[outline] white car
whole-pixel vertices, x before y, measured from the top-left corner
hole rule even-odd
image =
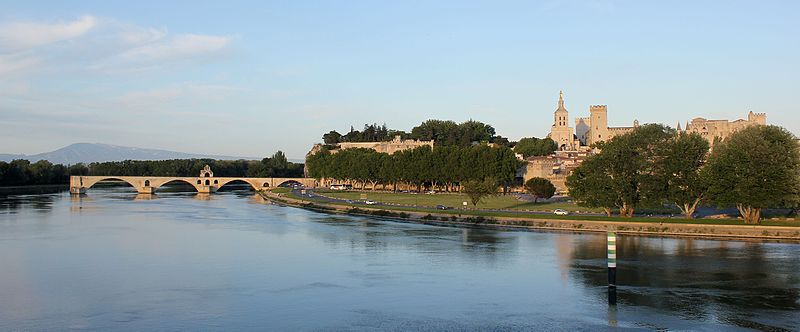
[[[561,209],[558,209],[554,210],[554,212],[555,215],[559,215],[564,216],[569,215],[569,212],[565,210]]]
[[[364,204],[370,205],[374,205],[378,203],[376,201],[368,200],[364,202],[366,203]]]

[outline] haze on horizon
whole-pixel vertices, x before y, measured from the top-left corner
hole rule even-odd
[[[476,120],[492,124],[500,135],[514,139],[548,134],[559,91],[563,90],[570,117],[587,116],[589,104],[608,104],[610,125],[629,125],[635,119],[674,126],[696,117],[734,119],[746,117],[748,111],[768,113],[768,122],[800,134],[800,117],[794,99],[800,75],[799,1],[652,2],[648,1],[373,2],[223,2],[211,3],[143,1],[131,2],[85,1],[78,2],[2,1],[0,26],[0,153],[36,154],[81,141],[219,155],[265,156],[282,149],[290,158],[300,158],[329,130],[343,131],[369,123],[385,123],[391,128],[407,130],[427,119]]]

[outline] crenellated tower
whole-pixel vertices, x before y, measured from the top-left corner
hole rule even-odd
[[[766,124],[766,113],[755,113],[751,110],[748,115],[748,122],[755,124],[767,125]]]
[[[589,109],[590,115],[590,130],[588,136],[587,144],[590,145],[600,141],[603,141],[609,138],[608,122],[607,115],[607,105],[590,105]]]

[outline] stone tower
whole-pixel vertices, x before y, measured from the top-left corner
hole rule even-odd
[[[590,145],[600,141],[603,141],[609,138],[609,134],[607,118],[607,105],[590,105],[590,128],[588,136],[587,144]]]
[[[751,124],[755,124],[766,125],[766,113],[755,113],[751,111],[750,111],[748,115],[748,120]]]
[[[550,138],[556,142],[559,150],[575,150],[575,143],[573,129],[569,125],[569,119],[568,112],[564,106],[563,91],[560,91],[559,95],[558,106],[554,114],[554,123],[551,129]]]

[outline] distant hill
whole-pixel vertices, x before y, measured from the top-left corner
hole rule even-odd
[[[47,160],[53,163],[59,164],[70,164],[112,161],[133,160],[156,160],[204,158],[223,160],[236,160],[240,159],[251,160],[259,160],[263,158],[229,156],[196,154],[164,150],[119,146],[96,143],[77,143],[49,152],[31,155],[5,154],[0,154],[0,161],[9,161],[16,159],[26,159],[32,162],[40,160]]]

